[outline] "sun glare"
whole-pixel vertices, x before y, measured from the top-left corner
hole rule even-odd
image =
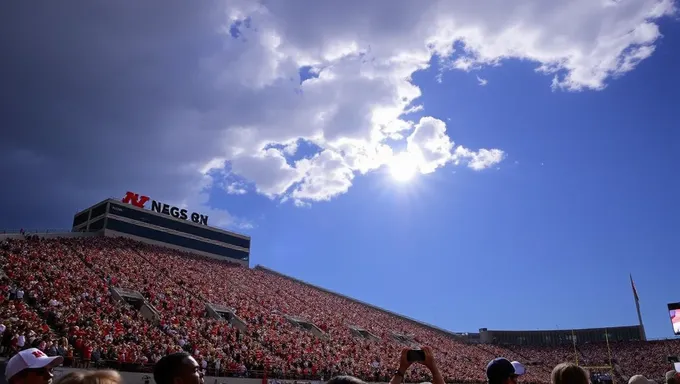
[[[417,171],[417,164],[414,158],[409,154],[403,151],[402,153],[395,155],[390,162],[389,167],[392,178],[397,181],[402,182],[406,182],[412,179],[416,175]]]

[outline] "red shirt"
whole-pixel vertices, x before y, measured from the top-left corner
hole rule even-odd
[[[90,360],[93,350],[92,346],[86,346],[88,347],[84,348],[83,355],[83,359],[86,360]]]

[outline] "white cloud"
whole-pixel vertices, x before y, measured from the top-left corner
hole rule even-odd
[[[312,65],[318,77],[308,79],[299,87],[300,93],[293,102],[284,102],[287,108],[276,107],[283,102],[266,98],[275,107],[252,122],[257,146],[300,138],[312,141],[323,150],[315,158],[288,164],[281,157],[267,157],[269,165],[264,169],[236,157],[234,171],[255,183],[259,191],[270,196],[289,196],[301,201],[327,200],[349,190],[355,173],[366,173],[389,162],[392,152],[385,139],[403,139],[410,128],[414,130],[406,139],[408,152],[417,155],[420,172],[429,173],[453,160],[475,170],[485,169],[501,162],[505,156],[501,149],[471,150],[461,146],[455,147],[442,120],[427,116],[415,124],[402,117],[413,112],[428,112],[414,102],[422,92],[411,80],[413,72],[427,67],[433,55],[438,55],[446,68],[468,70],[486,65],[497,65],[509,57],[534,61],[539,73],[554,76],[553,86],[563,90],[602,89],[610,77],[628,72],[651,53],[659,34],[655,19],[672,11],[671,1],[641,0],[625,3],[585,0],[549,3],[525,0],[512,2],[478,1],[473,4],[451,1],[423,1],[315,3],[294,4],[282,1],[272,1],[250,13],[243,11],[260,30],[258,39],[259,45],[250,48],[266,66],[249,61],[250,65],[241,67],[240,79],[249,79],[261,90],[264,83],[274,88],[264,89],[262,94],[278,95],[280,88],[276,81],[290,75],[293,69],[305,65]],[[453,48],[455,42],[462,42],[465,49],[457,52]],[[480,85],[486,85],[488,80],[477,77]],[[305,18],[298,17],[303,6]]]
[[[651,54],[657,39],[661,36],[656,21],[660,17],[674,12],[674,0],[638,0],[634,1],[586,0],[572,0],[563,2],[516,1],[497,3],[492,7],[489,1],[477,1],[474,6],[462,8],[458,2],[446,2],[440,11],[449,10],[450,14],[442,17],[440,21],[444,27],[438,35],[444,41],[459,40],[465,43],[466,51],[450,60],[453,68],[467,70],[486,64],[493,64],[508,58],[526,59],[538,63],[538,70],[543,73],[557,73],[557,87],[568,90],[603,89],[609,77],[623,74],[633,69],[637,63]]]
[[[282,195],[292,186],[303,179],[304,175],[300,169],[290,166],[283,155],[278,149],[271,148],[266,150],[262,150],[254,155],[245,155],[236,157],[232,161],[232,171],[255,183],[258,192],[272,198],[278,196]]]
[[[452,157],[451,151],[454,144],[449,138],[446,133],[446,125],[443,121],[430,117],[423,117],[420,121],[411,135],[407,140],[408,144],[407,149],[417,160],[420,171],[425,174],[434,172],[439,167],[447,163]]]
[[[496,149],[481,149],[478,151],[472,151],[462,146],[459,146],[455,149],[453,157],[456,162],[467,162],[468,167],[474,170],[482,170],[498,164],[505,158],[505,154],[502,150]]]
[[[304,181],[291,193],[292,197],[298,201],[303,201],[307,200],[320,201],[329,200],[333,197],[346,192],[351,185],[354,174],[353,170],[346,163],[341,155],[336,152],[329,150],[325,150],[309,160],[304,159],[296,163],[297,168],[305,172]]]
[[[239,195],[246,194],[247,190],[243,184],[238,182],[233,182],[229,184],[228,184],[226,188],[226,190],[228,194]]]
[[[17,106],[25,104],[41,110],[41,119],[56,122],[49,131],[37,132],[20,114],[5,117],[16,126],[5,140],[16,149],[48,154],[52,164],[87,164],[96,169],[108,169],[103,162],[134,166],[134,173],[125,173],[125,184],[134,180],[139,190],[182,191],[169,198],[210,205],[204,191],[213,186],[237,194],[243,189],[230,183],[235,173],[265,196],[304,205],[314,201],[325,201],[348,191],[355,177],[379,169],[395,157],[394,140],[417,158],[419,171],[426,174],[452,162],[477,170],[488,168],[504,160],[503,149],[470,149],[455,143],[441,116],[430,116],[418,99],[424,91],[413,82],[413,74],[438,61],[444,72],[502,65],[508,58],[525,60],[557,91],[602,90],[612,78],[629,72],[653,53],[659,36],[658,19],[673,12],[672,0],[563,0],[476,0],[405,0],[343,1],[231,0],[191,3],[170,0],[159,14],[153,6],[140,6],[131,10],[123,4],[91,5],[86,14],[62,11],[70,29],[56,28],[48,10],[38,15],[18,1],[14,15],[28,15],[2,27],[7,34],[27,39],[6,52],[12,66],[3,88]],[[94,181],[81,179],[84,171],[59,177],[64,190],[83,190],[84,183],[93,193],[118,188],[124,175],[108,175]],[[83,151],[54,151],[56,141],[81,139],[90,142],[115,142],[118,137],[130,137],[123,152],[116,146],[82,146]],[[34,88],[22,87],[10,74],[23,73],[35,83]],[[300,84],[299,69],[310,66],[312,76]],[[30,59],[52,69],[36,70],[21,61]],[[318,153],[304,153],[302,142],[315,144]],[[59,96],[52,101],[52,84],[59,84]],[[38,46],[27,59],[25,46]],[[39,149],[35,137],[45,137],[45,145]],[[17,161],[2,159],[8,170]],[[49,32],[39,33],[29,27],[37,25]],[[22,93],[25,88],[42,98]],[[485,146],[496,146],[491,136]]]
[[[488,80],[486,79],[484,79],[478,76],[476,76],[477,79],[480,86],[486,86],[488,84]]]
[[[233,227],[241,229],[249,229],[253,227],[251,222],[245,219],[236,217],[227,212],[226,210],[212,207],[210,203],[210,197],[207,192],[215,183],[215,177],[206,174],[199,178],[197,183],[191,186],[189,191],[185,194],[187,197],[179,200],[173,199],[166,202],[180,207],[203,214],[208,216],[208,221],[211,226],[226,228]]]

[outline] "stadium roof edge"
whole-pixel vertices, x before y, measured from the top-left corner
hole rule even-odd
[[[460,334],[420,321],[411,318],[365,302],[359,300],[333,291],[284,274],[258,264],[252,269],[261,269],[280,276],[306,285],[311,287],[343,298],[388,314],[430,329],[434,331],[439,332],[451,337],[461,340]]]
[[[110,197],[103,200],[89,206],[89,207],[79,211],[74,215],[78,215],[91,209],[104,203],[110,202],[114,202],[119,204],[123,204],[129,208],[148,212],[154,214],[158,214],[151,210],[137,207],[130,204],[124,203],[119,198]],[[217,227],[208,225],[207,227],[211,229],[231,235],[243,238],[248,240],[252,240],[251,236],[244,234],[231,231],[227,230]],[[178,219],[171,216],[163,215],[163,216],[172,220],[179,221],[192,225],[206,227],[192,222]]]
[[[488,332],[497,332],[520,333],[536,333],[543,332],[541,333],[550,332],[564,332],[571,331],[578,332],[599,331],[620,329],[631,328],[639,328],[639,324],[635,324],[633,325],[623,325],[603,327],[587,328],[569,328],[549,329],[527,330],[528,329],[520,330],[514,330],[492,329],[487,329]]]

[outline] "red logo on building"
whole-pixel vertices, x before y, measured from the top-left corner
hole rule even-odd
[[[128,191],[122,200],[123,203],[131,204],[132,205],[140,208],[144,208],[145,204],[151,199],[147,196],[140,196],[139,194]]]
[[[140,195],[136,193],[128,191],[122,199],[123,203],[132,205],[136,207],[144,209],[147,202],[151,201],[151,205],[150,209],[151,211],[171,216],[177,219],[185,220],[190,219],[192,222],[203,225],[208,225],[208,216],[194,212],[190,214],[186,209],[159,202],[155,200],[151,200],[148,196]]]

